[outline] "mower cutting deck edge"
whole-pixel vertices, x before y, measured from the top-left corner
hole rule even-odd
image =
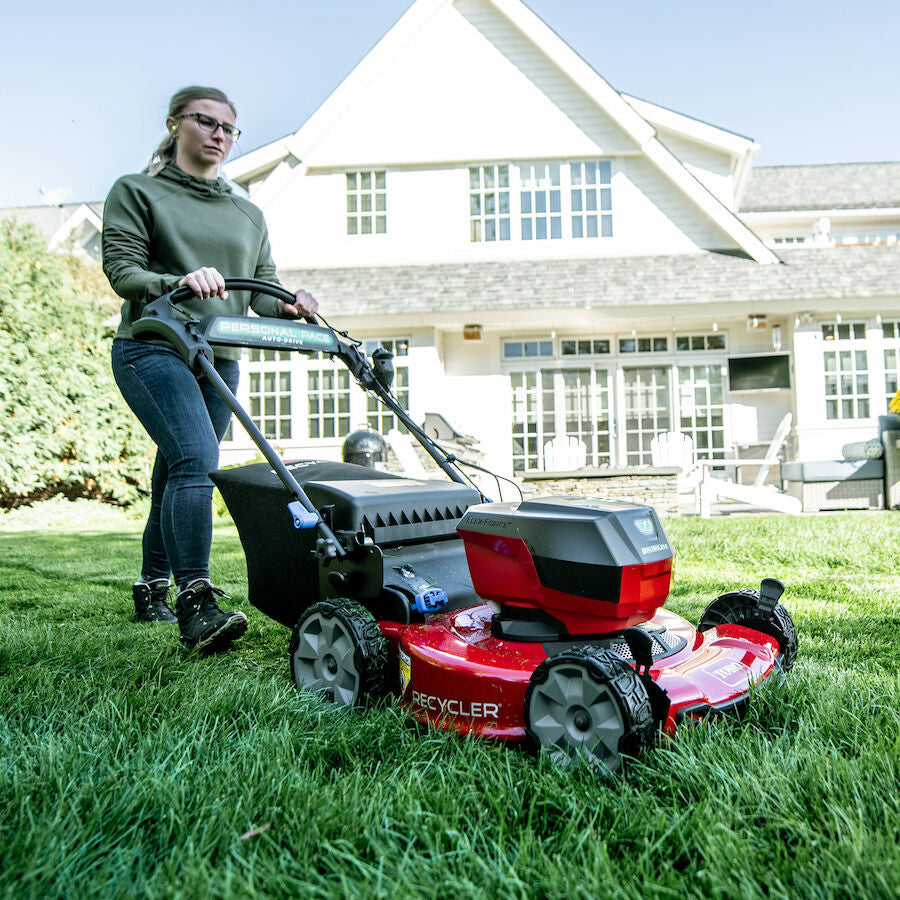
[[[792,668],[798,637],[790,616],[779,600],[784,589],[777,579],[764,578],[758,588],[727,592],[710,602],[697,627],[662,608],[671,591],[673,551],[655,511],[647,506],[593,498],[545,497],[490,503],[461,471],[468,464],[446,453],[415,424],[390,391],[391,355],[378,350],[370,363],[359,350],[358,342],[326,326],[282,320],[210,317],[200,322],[182,317],[175,304],[191,295],[183,287],[149,304],[133,331],[141,339],[164,340],[176,348],[191,368],[207,375],[268,462],[211,473],[235,521],[246,554],[250,603],[291,629],[289,653],[293,681],[347,707],[393,693],[418,721],[498,740],[521,741],[565,764],[580,757],[604,770],[616,771],[623,756],[638,754],[660,729],[672,735],[682,720],[744,710],[752,687]],[[450,480],[412,480],[358,466],[317,460],[283,463],[215,372],[211,344],[324,353],[343,361],[363,389],[376,396],[410,430]],[[228,290],[251,290],[290,300],[281,287],[248,279],[226,279]]]

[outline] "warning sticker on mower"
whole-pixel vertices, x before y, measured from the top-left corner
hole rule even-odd
[[[411,680],[411,660],[401,647],[398,651],[398,656],[400,679],[400,697],[404,696]]]

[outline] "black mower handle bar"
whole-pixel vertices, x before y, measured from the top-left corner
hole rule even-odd
[[[188,286],[180,286],[146,305],[141,316],[132,326],[132,335],[139,340],[163,340],[176,350],[191,370],[204,372],[219,389],[218,376],[215,371],[213,350],[202,329],[202,323],[191,317],[187,310],[188,320],[179,319],[173,312],[178,304],[196,296]],[[454,469],[446,455],[436,447],[412,421],[407,412],[390,393],[389,384],[379,376],[379,359],[369,362],[355,341],[346,339],[327,326],[337,342],[330,352],[339,358],[362,387],[378,396],[384,404],[417,437],[424,448],[451,480],[463,482],[462,476]],[[280,285],[253,278],[224,278],[227,290],[244,290],[269,295],[293,304],[295,296]],[[250,420],[232,396],[226,402],[267,459],[281,473],[270,448]],[[296,494],[293,478],[283,478],[284,483]],[[308,510],[312,507],[301,490],[299,497]]]
[[[295,301],[295,295],[280,285],[254,278],[231,278],[225,277],[225,290],[245,290],[272,296],[292,305]],[[171,303],[176,304],[192,299],[197,296],[189,286],[182,285],[165,295]],[[307,320],[313,321],[312,317]]]

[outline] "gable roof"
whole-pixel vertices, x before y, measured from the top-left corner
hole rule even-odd
[[[757,235],[702,184],[658,139],[654,127],[636,110],[641,101],[628,100],[604,79],[520,0],[480,0],[502,16],[527,40],[536,47],[633,141],[642,154],[747,255],[760,263],[778,263],[778,257],[766,247]],[[276,169],[289,155],[304,161],[352,105],[435,14],[445,7],[455,5],[462,0],[417,0],[296,133],[227,164],[225,169],[230,179],[242,184]],[[305,167],[299,164],[293,171],[292,178],[304,174]],[[663,111],[649,103],[647,109]]]
[[[766,212],[800,210],[878,209],[900,208],[900,162],[881,162],[761,167],[753,169],[741,205],[741,212]]]
[[[534,297],[540,297],[542,310],[619,310],[621,315],[629,315],[635,307],[654,308],[662,315],[670,308],[726,303],[764,305],[774,302],[782,314],[831,301],[896,299],[900,275],[900,247],[861,246],[836,249],[795,249],[782,266],[760,266],[746,258],[716,253],[499,262],[290,270],[279,271],[284,284],[312,291],[320,300],[325,317],[342,317],[428,314],[428,321],[458,314],[478,314],[498,310],[534,310]]]

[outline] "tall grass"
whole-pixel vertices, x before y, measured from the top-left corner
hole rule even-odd
[[[214,575],[251,617],[248,634],[232,651],[207,659],[179,646],[176,628],[131,623],[129,588],[139,556],[140,524],[121,518],[98,519],[88,504],[77,520],[57,529],[29,519],[0,518],[0,897],[539,897],[620,898],[723,897],[897,897],[900,884],[900,669],[897,556],[900,516],[891,513],[669,520],[666,527],[679,552],[671,608],[694,621],[716,593],[780,577],[801,637],[800,659],[788,680],[758,692],[746,719],[685,728],[611,780],[584,769],[562,770],[519,749],[416,728],[391,704],[359,713],[332,709],[289,685],[286,630],[246,606],[243,557],[233,528],[216,528]]]

